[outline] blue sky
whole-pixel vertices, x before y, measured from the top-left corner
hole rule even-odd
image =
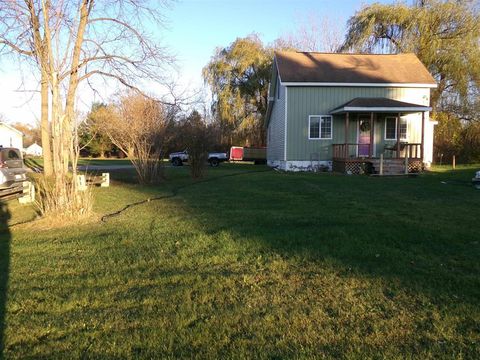
[[[178,61],[178,79],[183,86],[190,88],[197,88],[202,86],[201,70],[213,54],[216,47],[227,46],[237,38],[253,33],[259,34],[264,42],[269,43],[282,36],[293,32],[309,17],[326,17],[341,22],[341,26],[345,25],[346,20],[365,4],[373,3],[373,0],[178,0],[162,11],[167,19],[167,26],[159,35],[165,44],[176,57]],[[0,112],[7,121],[15,122],[19,121],[33,124],[39,118],[39,97],[32,93],[24,93],[16,91],[23,86],[30,89],[36,88],[36,81],[29,73],[20,75],[16,65],[0,60]],[[81,111],[88,109],[93,98],[90,94],[80,94],[79,107]],[[380,0],[379,2],[390,3],[394,0]],[[110,89],[104,89],[107,96]]]
[[[293,32],[298,28],[303,20],[310,16],[327,17],[341,21],[343,26],[349,17],[364,4],[376,2],[371,0],[366,1],[354,0],[208,0],[184,0],[174,4],[171,10],[165,12],[168,19],[168,28],[164,33],[164,41],[177,56],[182,73],[184,79],[191,79],[195,84],[199,84],[201,80],[201,69],[208,62],[216,47],[228,45],[238,37],[243,37],[254,32],[260,35],[264,42],[271,42],[285,34]],[[380,2],[393,2],[391,1],[376,1]]]

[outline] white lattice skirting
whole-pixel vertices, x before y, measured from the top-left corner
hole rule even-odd
[[[267,161],[268,166],[275,167],[281,170],[298,172],[299,171],[308,171],[312,172],[323,171],[327,170],[330,171],[332,170],[332,161],[289,161],[271,160]]]

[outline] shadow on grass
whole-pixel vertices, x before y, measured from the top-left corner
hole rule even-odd
[[[337,176],[329,174],[279,174],[272,172],[232,177],[198,188],[187,188],[179,194],[209,234],[227,232],[240,242],[251,243],[254,251],[265,252],[266,257],[273,252],[300,262],[316,263],[320,266],[333,263],[340,276],[359,275],[383,280],[389,289],[403,289],[410,293],[423,294],[436,304],[459,302],[476,306],[480,297],[480,268],[477,261],[480,251],[477,214],[480,193],[469,184],[473,169],[463,169],[459,171],[428,174],[415,178],[374,178]]]
[[[43,163],[41,159],[40,158],[26,157],[24,159],[24,164],[29,168],[35,171],[36,172],[42,172],[43,170]]]
[[[10,217],[10,214],[6,205],[0,201],[0,359],[4,359],[4,340],[6,324],[6,307],[8,284],[10,265],[10,233],[8,227],[8,221]]]

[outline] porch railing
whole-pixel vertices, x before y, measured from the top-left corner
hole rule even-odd
[[[369,157],[370,151],[370,144],[348,143],[341,144],[333,144],[333,159],[347,159],[365,157],[365,158]]]
[[[407,148],[408,152],[407,153],[409,158],[417,159],[421,159],[422,157],[422,144],[420,143],[407,143]]]
[[[333,144],[333,160],[338,160],[362,158],[369,158],[371,153],[374,153],[371,150],[372,144],[346,143],[340,144]],[[387,157],[398,158],[402,158],[406,156],[411,159],[421,159],[422,157],[421,151],[422,149],[421,143],[408,143],[402,142],[398,148],[396,143],[382,148],[377,146],[376,151],[378,155],[382,153]],[[399,148],[400,152],[397,152]]]

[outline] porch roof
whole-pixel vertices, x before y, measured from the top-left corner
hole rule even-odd
[[[335,114],[351,112],[375,112],[386,113],[390,112],[395,113],[411,113],[415,112],[432,111],[431,107],[422,105],[404,102],[386,98],[362,98],[355,98],[344,104],[330,111],[330,114]]]

